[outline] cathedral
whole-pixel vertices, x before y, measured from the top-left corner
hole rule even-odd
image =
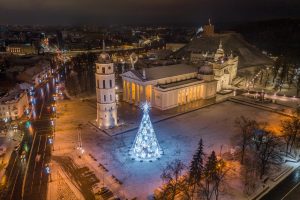
[[[190,58],[190,64],[180,64],[146,68],[140,70],[132,69],[122,74],[123,86],[123,101],[137,105],[145,101],[150,102],[152,106],[161,110],[165,110],[197,100],[202,99],[208,99],[216,96],[217,91],[228,88],[237,74],[237,69],[238,57],[232,55],[226,56],[222,47],[222,43],[221,41],[219,47],[214,54],[191,53]]]
[[[176,65],[172,65],[148,68],[141,70],[136,70],[134,69],[126,72],[121,75],[123,80],[123,100],[130,103],[137,105],[145,101],[150,102],[152,106],[162,110],[168,109],[200,99],[208,99],[216,96],[217,81],[214,78],[213,71],[210,66],[205,66],[197,67],[192,65],[180,64]]]

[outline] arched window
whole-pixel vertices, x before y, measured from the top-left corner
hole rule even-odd
[[[103,80],[103,88],[105,88],[105,80]]]

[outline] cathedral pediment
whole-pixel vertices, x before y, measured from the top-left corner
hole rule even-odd
[[[141,75],[136,71],[128,71],[120,75],[123,77],[126,77],[127,78],[136,80],[141,81],[143,81],[142,76],[143,75]]]

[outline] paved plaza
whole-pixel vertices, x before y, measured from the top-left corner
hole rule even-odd
[[[285,119],[285,116],[253,107],[227,101],[210,106],[163,120],[153,124],[159,142],[164,152],[164,154],[161,159],[153,162],[138,162],[130,159],[128,152],[133,142],[137,131],[135,130],[112,136],[108,135],[92,126],[88,121],[93,120],[96,115],[96,110],[93,104],[87,101],[79,103],[80,102],[72,100],[67,102],[59,102],[59,108],[61,113],[57,122],[57,127],[55,148],[57,154],[71,155],[76,151],[76,147],[78,143],[78,124],[82,124],[83,128],[81,132],[83,146],[86,155],[90,154],[94,157],[96,161],[89,164],[94,165],[100,163],[110,171],[103,174],[103,180],[109,182],[107,178],[113,175],[122,182],[122,187],[113,187],[116,189],[115,193],[130,198],[137,197],[140,199],[144,199],[151,195],[155,189],[161,185],[160,174],[167,163],[175,159],[180,159],[188,166],[192,157],[196,149],[199,139],[203,138],[206,152],[214,150],[219,154],[222,148],[222,153],[228,151],[233,147],[232,144],[233,138],[237,135],[237,131],[234,125],[234,120],[242,114],[259,121],[269,122],[268,128],[278,131],[280,121]],[[129,119],[124,115],[122,119],[127,123],[132,123],[139,124],[142,111],[138,108],[127,105],[128,113]],[[152,113],[152,121],[158,120],[160,116],[157,110]],[[239,196],[242,194],[233,194]]]

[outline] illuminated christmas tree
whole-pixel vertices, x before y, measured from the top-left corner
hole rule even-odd
[[[155,159],[160,157],[162,153],[162,151],[158,143],[149,115],[150,106],[148,102],[145,102],[142,107],[144,114],[141,122],[134,142],[132,147],[131,148],[130,153],[133,158],[137,160],[155,160]]]

